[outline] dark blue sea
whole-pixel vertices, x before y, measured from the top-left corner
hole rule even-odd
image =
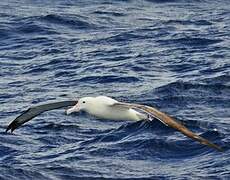
[[[224,0],[98,0],[1,0],[0,7],[0,180],[14,180],[99,179],[167,179],[173,180],[202,179],[230,179],[230,0]],[[86,96],[107,95],[120,101],[150,105],[170,115],[185,124],[188,128],[222,147],[225,152],[220,152],[198,143],[186,137],[179,132],[166,126],[157,120],[150,122],[110,121],[99,119],[83,113],[66,116],[65,109],[53,110],[42,114],[24,125],[13,133],[4,133],[9,123],[29,107],[41,104],[66,100],[73,100]]]

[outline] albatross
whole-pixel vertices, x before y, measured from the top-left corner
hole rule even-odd
[[[223,151],[223,149],[217,145],[202,137],[194,133],[187,128],[182,124],[171,117],[165,113],[160,111],[153,107],[145,105],[130,103],[120,102],[116,100],[106,96],[99,96],[95,97],[84,97],[74,101],[64,101],[52,103],[45,104],[32,107],[28,109],[23,113],[10,123],[6,130],[7,133],[10,129],[12,132],[23,124],[27,122],[42,113],[46,111],[73,106],[65,111],[67,115],[68,115],[74,112],[78,112],[83,111],[89,114],[102,119],[117,120],[122,120],[137,121],[144,120],[151,121],[155,119],[158,120],[164,124],[179,131],[186,136],[194,140],[199,142],[204,145],[206,145],[219,151]]]

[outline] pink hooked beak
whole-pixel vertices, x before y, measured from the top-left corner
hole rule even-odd
[[[79,112],[80,110],[78,103],[76,105],[66,110],[66,115],[68,115],[74,112]]]

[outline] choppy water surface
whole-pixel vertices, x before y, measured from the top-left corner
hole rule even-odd
[[[1,106],[0,119],[0,179],[75,179],[79,178],[140,179],[217,179],[230,179],[230,173],[230,62],[230,4],[228,0],[210,1],[157,0],[135,1],[130,0],[118,1],[47,1],[43,0],[33,1],[13,1],[2,0],[0,4],[0,99]],[[157,121],[151,122],[121,122],[100,120],[85,114],[66,116],[63,109],[44,113],[11,134],[6,134],[5,129],[9,122],[31,105],[47,102],[74,99],[84,96],[94,96],[98,95],[107,95],[122,101],[141,103],[154,106],[180,120],[189,128],[224,148],[225,152],[221,153],[192,141],[174,130],[167,127]]]

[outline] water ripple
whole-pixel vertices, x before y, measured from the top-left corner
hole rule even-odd
[[[230,105],[229,56],[229,9],[226,0],[211,1],[189,0],[156,0],[134,1],[127,0],[113,1],[43,1],[8,1],[3,0],[0,4],[0,75],[1,79],[0,84],[1,119],[0,130],[0,179],[192,179],[229,179],[229,160],[230,140],[229,109]],[[95,96],[98,95],[107,95],[122,101],[144,104],[155,107],[168,114],[193,131],[221,146],[225,151],[221,153],[193,141],[182,134],[156,120],[152,122],[144,122],[108,121],[95,118],[84,113],[76,113],[69,116],[64,115],[64,110],[55,110],[44,113],[27,123],[12,134],[5,133],[5,129],[10,122],[31,105],[42,104],[46,102],[75,99],[84,96]]]

